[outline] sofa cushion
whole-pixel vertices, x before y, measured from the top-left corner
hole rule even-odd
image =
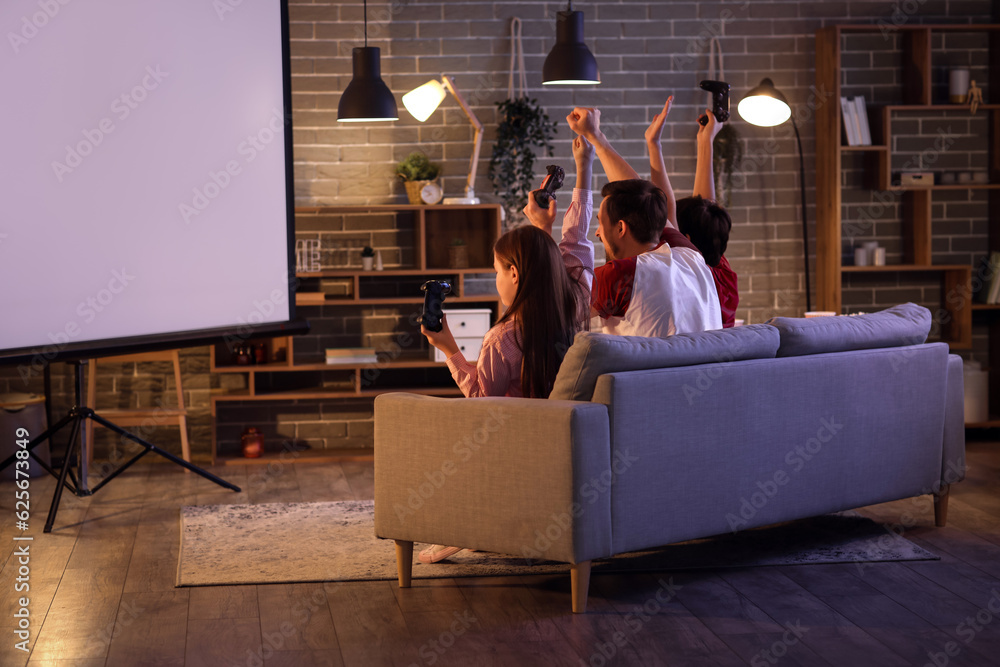
[[[879,312],[854,316],[803,318],[776,317],[766,322],[780,331],[780,346],[777,353],[778,357],[800,356],[825,353],[913,345],[925,342],[931,327],[931,315],[928,309],[912,303],[905,303]]]
[[[567,352],[556,378],[550,399],[591,401],[598,376],[607,373],[684,366],[750,359],[775,357],[779,342],[778,332],[765,323],[696,333],[679,334],[665,338],[652,338],[580,332]]]

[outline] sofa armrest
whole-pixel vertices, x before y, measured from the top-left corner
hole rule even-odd
[[[946,376],[945,412],[941,478],[942,484],[950,485],[964,479],[966,471],[965,450],[963,359],[957,355],[949,355]]]
[[[381,394],[375,402],[375,530],[377,537],[467,547],[540,559],[575,563],[611,555],[610,495],[607,485],[612,476],[607,409],[604,405],[583,402],[511,398],[447,399],[401,393]]]

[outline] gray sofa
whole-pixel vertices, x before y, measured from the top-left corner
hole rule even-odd
[[[445,544],[571,563],[573,611],[585,612],[591,560],[632,551],[933,492],[937,525],[945,525],[948,485],[965,477],[962,363],[943,343],[925,343],[931,324],[930,313],[922,307],[906,304],[872,315],[805,319],[776,318],[765,324],[658,339],[580,333],[567,353],[550,399],[479,398],[448,399],[406,394],[384,394],[375,401],[375,534],[396,541],[400,586],[410,586],[413,542]]]

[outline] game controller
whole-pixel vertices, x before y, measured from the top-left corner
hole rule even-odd
[[[546,168],[548,172],[540,190],[534,192],[535,202],[542,208],[547,209],[551,199],[555,199],[555,191],[562,187],[565,175],[563,168],[557,165],[548,165]]]
[[[451,294],[451,285],[448,281],[430,280],[422,284],[420,289],[425,292],[423,310],[420,320],[421,324],[431,331],[440,332],[443,327],[442,321],[443,317],[442,306],[446,295]]]
[[[700,87],[712,94],[713,104],[712,112],[718,122],[722,123],[728,121],[730,117],[730,103],[729,96],[730,86],[727,82],[708,80],[704,80],[700,82]],[[708,117],[704,114],[697,120],[703,126],[708,123]]]

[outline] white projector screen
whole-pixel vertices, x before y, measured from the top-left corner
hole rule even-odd
[[[4,139],[0,155],[0,281],[0,360],[81,357],[88,350],[129,350],[167,340],[191,344],[239,330],[244,339],[252,324],[256,333],[289,325],[294,316],[293,204],[286,3],[282,0],[76,0],[4,0],[0,5],[0,27],[4,36],[0,60]]]

